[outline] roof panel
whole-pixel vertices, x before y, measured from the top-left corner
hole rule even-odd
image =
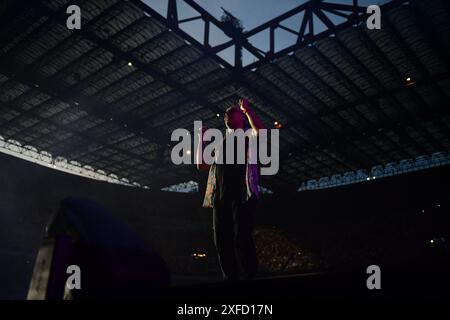
[[[347,28],[333,37],[324,38],[273,61],[267,61],[254,70],[231,68],[220,62],[211,49],[189,39],[158,17],[144,14],[137,1],[89,1],[83,4],[83,30],[69,32],[64,24],[64,7],[69,1],[46,0],[32,3],[12,17],[0,32],[0,93],[0,135],[50,151],[118,175],[132,175],[140,182],[151,183],[155,178],[166,179],[192,174],[187,166],[175,167],[170,163],[170,132],[178,127],[193,130],[193,120],[201,120],[210,127],[223,128],[223,111],[242,96],[247,97],[268,128],[273,128],[275,120],[282,124],[280,139],[282,163],[286,165],[273,180],[288,183],[355,170],[449,148],[450,117],[447,106],[450,98],[449,62],[446,56],[450,51],[450,20],[441,0],[418,4],[419,11],[409,4],[393,9],[383,17],[383,29],[376,32],[367,31],[363,24]],[[60,9],[60,14],[40,18],[37,12]],[[40,11],[41,3],[48,8]],[[406,77],[413,79],[405,84]]]

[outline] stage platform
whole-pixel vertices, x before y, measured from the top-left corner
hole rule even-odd
[[[253,300],[257,299],[266,300],[279,299],[283,300],[290,299],[411,299],[440,299],[449,297],[450,279],[450,269],[448,265],[438,266],[418,266],[401,269],[391,269],[385,270],[381,266],[381,290],[368,290],[366,283],[368,276],[365,271],[335,272],[288,275],[284,276],[260,277],[252,280],[233,282],[214,281],[207,283],[205,278],[198,279],[196,284],[184,285],[175,282],[169,290],[162,295],[162,297],[180,299],[202,301],[213,301],[222,302],[227,299],[248,299]],[[196,281],[193,277],[190,281]]]

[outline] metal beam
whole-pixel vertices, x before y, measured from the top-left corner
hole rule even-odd
[[[178,28],[171,26],[167,18],[163,17],[159,13],[149,6],[140,0],[128,0],[134,5],[142,10],[148,14],[153,18],[171,30],[182,38],[190,42],[194,46],[198,49],[200,49],[204,54],[213,59],[227,68],[232,69],[232,66],[226,61],[215,54],[205,45],[200,43],[195,39],[185,32],[178,27]],[[214,23],[213,18],[208,20]],[[202,14],[202,20],[204,17]]]
[[[321,83],[321,85],[325,87],[327,91],[333,92],[333,94],[339,98],[345,105],[347,102],[338,92],[322,79],[319,75],[303,62],[298,58],[294,55],[289,57],[298,64],[299,64],[306,70],[313,75],[315,79]],[[352,142],[353,147],[357,149],[362,153],[369,159],[373,158],[373,155],[368,153]],[[362,115],[361,115],[359,111],[356,111],[361,119],[363,119],[370,128],[374,126]],[[339,118],[341,122],[346,126],[350,125],[336,112],[331,113]],[[356,133],[355,129],[352,127],[350,131],[346,134],[352,135]],[[322,102],[322,107],[327,110],[331,109]],[[314,46],[313,49],[316,53],[320,53]],[[372,144],[376,149],[380,148],[374,144]],[[321,117],[317,117],[315,118],[321,119]],[[357,130],[361,128],[356,128]],[[318,99],[318,97],[317,100],[322,101]],[[309,94],[312,95],[312,93]]]
[[[251,85],[243,79],[240,79],[242,85],[246,87],[251,91],[256,93],[256,94],[270,105],[282,110],[287,110],[271,98],[264,92],[258,89]],[[312,143],[295,133],[293,134],[303,141],[308,145],[317,145],[317,141]],[[274,87],[284,95],[285,95],[288,100],[294,101],[291,97],[287,96],[284,92],[281,92],[279,88],[277,88],[272,84],[266,80],[268,84]],[[286,112],[289,116],[300,121],[301,117],[297,116],[296,114],[292,114],[292,112]],[[302,148],[297,146],[292,146],[293,150],[290,151],[296,150],[296,152],[301,152]],[[312,114],[302,106],[302,110],[307,113]],[[309,130],[314,135],[318,136],[310,128]],[[302,123],[304,127],[310,125],[308,124]],[[299,105],[298,102],[295,101],[295,105]],[[289,128],[289,122],[285,127]],[[325,122],[324,125],[330,127]],[[280,158],[284,156],[281,154]]]
[[[368,99],[367,95],[352,81],[347,77],[344,72],[316,47],[312,47],[312,49],[316,55],[323,59],[327,65],[331,67],[332,70],[338,74],[340,78],[344,80],[344,82],[350,85],[358,94],[361,98],[366,98],[367,103],[373,108],[378,111],[378,115],[385,121],[392,122],[390,118],[385,115],[384,113],[373,100]],[[363,119],[368,125],[369,128],[374,129],[376,125],[371,122],[356,108],[350,109],[346,108],[346,110],[351,110],[357,113],[361,119]],[[381,134],[380,135],[384,137],[386,141],[391,144],[397,146],[395,142],[386,135]],[[371,143],[382,153],[380,154],[385,154],[383,150],[375,144]],[[347,105],[349,103],[345,99],[343,105]],[[336,114],[338,111],[332,113]],[[339,107],[335,109],[339,109]]]
[[[133,61],[136,65],[155,78],[160,78],[169,85],[181,91],[186,94],[192,98],[195,98],[183,88],[168,77],[164,75],[147,65],[143,64],[128,53],[126,53],[102,39],[98,37],[83,29],[80,29],[78,33],[104,48],[117,56],[125,58],[126,57],[129,61]],[[146,132],[146,129],[144,124],[138,121],[133,120],[130,118],[123,121],[123,115],[121,115],[121,122],[123,122],[123,125],[127,125],[127,122],[130,123],[130,127]],[[56,18],[53,11],[44,6],[39,6],[39,10],[45,11],[52,17],[58,21],[58,22],[63,23],[62,19],[58,15]],[[78,93],[69,93],[65,92],[64,98],[70,100],[77,96],[81,95]],[[103,114],[97,114],[101,118],[106,116]],[[108,118],[113,115],[107,114],[105,119],[109,119]],[[85,108],[87,104],[83,101],[81,102]],[[89,112],[96,112],[91,107]],[[95,105],[98,103],[89,103],[89,105]],[[202,104],[207,105],[204,101]],[[192,99],[197,101],[200,99]]]
[[[446,104],[433,106],[433,110],[435,110],[434,115],[423,111],[415,115],[415,118],[409,118],[401,122],[401,124],[403,127],[411,125],[412,126],[432,118],[439,116],[446,116],[450,115],[450,111]],[[346,136],[337,136],[331,141],[327,141],[320,145],[319,144],[319,149],[322,149],[331,147],[336,148],[346,144],[350,141],[355,139],[355,137],[350,138]],[[361,133],[361,138],[367,139],[371,137],[379,135],[379,129],[386,131],[390,130],[395,131],[398,127],[397,123],[392,125],[387,125],[383,126],[376,130],[368,130],[362,134]],[[311,152],[317,151],[317,148],[305,147],[302,154],[306,155]]]
[[[406,42],[394,24],[390,20],[389,15],[385,15],[383,23],[389,29],[389,33],[393,38],[397,44],[401,49],[407,58],[411,61],[421,74],[422,78],[428,79],[432,77],[431,73],[429,71],[411,48]],[[443,91],[441,87],[435,82],[430,84],[437,94],[441,96],[443,100],[448,100],[447,95]],[[437,117],[436,122],[440,122],[440,128],[443,128],[450,137],[450,131],[445,124],[443,124],[441,119]],[[426,102],[420,97],[421,104],[424,104]],[[434,143],[436,144],[439,142],[433,138]],[[417,91],[413,90],[416,96],[417,98]],[[444,63],[445,64],[449,63],[446,60]],[[441,149],[443,144],[440,144]],[[447,70],[450,70],[448,67]]]
[[[297,50],[345,29],[353,25],[366,19],[368,15],[365,8],[356,4],[350,5],[335,3],[328,3],[317,0],[311,0],[255,28],[244,33],[242,41],[248,40],[251,37],[261,32],[271,28],[278,27],[281,22],[290,18],[293,16],[303,12],[304,14],[300,29],[298,38],[296,43],[286,48],[265,56],[264,58],[259,60],[244,67],[245,70],[256,68],[268,62],[283,56],[289,53]],[[337,10],[349,13],[345,16],[348,20],[338,25],[332,25],[331,20],[326,16],[326,12],[330,12],[334,14]],[[320,20],[323,20],[328,29],[314,35],[313,16],[314,12]],[[383,13],[407,2],[407,0],[394,0],[380,6]],[[219,49],[222,50],[234,44],[233,40],[219,46]],[[305,37],[306,26],[309,26],[308,34]]]
[[[399,83],[405,83],[406,76],[401,74],[397,67],[393,63],[382,51],[376,44],[367,34],[367,33],[360,29],[358,29],[362,35],[366,43],[371,51],[375,54],[377,58],[381,60],[383,64],[394,76]],[[429,111],[429,107],[423,99],[414,89],[409,91],[414,97],[417,102],[418,100],[417,106],[425,111]],[[430,133],[425,130],[419,125],[417,128],[431,143],[438,146],[438,150],[442,150],[445,148],[432,137]],[[406,108],[401,108],[409,114]],[[400,102],[397,106],[401,106]]]
[[[322,106],[322,108],[329,109],[329,107],[325,105],[325,103],[317,97],[309,90],[285,71],[279,66],[275,63],[271,65],[275,68],[275,70],[279,72],[293,84],[297,87],[301,89],[300,90],[304,92],[316,102]],[[334,161],[342,162],[344,166],[348,166],[348,162],[352,163],[352,160],[348,160],[345,162],[338,160],[334,159]],[[321,118],[317,117],[314,117],[312,113],[309,115],[315,118],[311,120],[319,120],[319,118],[321,122]],[[345,126],[348,126],[348,124],[344,122],[345,121],[341,118],[340,118],[342,123],[343,122]],[[336,91],[335,93],[336,95],[342,99],[343,99]],[[360,152],[365,153],[364,150],[360,150]],[[347,154],[345,155],[347,159],[349,159]],[[265,78],[262,74],[261,77]],[[269,81],[269,78],[265,80]],[[359,149],[356,145],[354,146]],[[310,72],[314,73],[310,70]],[[340,152],[343,153],[343,151]]]
[[[50,120],[45,118],[38,114],[34,114],[33,117],[37,119],[42,123],[46,123],[53,126],[59,130],[71,133],[81,138],[88,143],[93,142],[102,145],[109,145],[105,140],[95,137],[89,136],[80,131],[77,131],[76,128],[73,128],[67,125],[63,125],[56,121]],[[115,151],[119,152],[125,155],[143,162],[144,163],[153,163],[145,158],[133,153],[128,152],[127,150],[119,149],[112,145],[107,146]],[[0,102],[0,109],[11,109],[15,110],[20,113],[20,109],[18,106],[5,102]],[[69,161],[72,159],[68,159]]]

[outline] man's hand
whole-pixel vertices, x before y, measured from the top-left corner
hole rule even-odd
[[[253,130],[258,134],[260,129],[264,129],[264,125],[263,124],[259,118],[253,111],[250,107],[249,104],[248,100],[244,98],[240,99],[239,100],[239,106],[241,111],[246,115],[250,125]]]
[[[239,103],[240,109],[244,114],[251,113],[251,111],[248,100],[246,99],[239,99]]]

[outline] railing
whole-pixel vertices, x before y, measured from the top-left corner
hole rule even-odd
[[[414,159],[405,159],[398,162],[392,162],[388,163],[384,166],[378,165],[371,168],[370,171],[364,170],[350,171],[343,174],[337,174],[330,177],[323,177],[317,180],[309,180],[302,183],[298,190],[298,191],[315,190],[335,187],[362,182],[411,172],[450,164],[450,151],[445,152],[437,152],[430,155],[423,155],[419,156]]]
[[[90,166],[84,166],[75,161],[69,161],[62,157],[54,157],[49,152],[41,150],[41,151],[32,146],[27,145],[23,145],[18,141],[10,139],[6,140],[0,135],[0,152],[14,156],[37,164],[68,173],[77,175],[97,180],[105,181],[111,183],[119,184],[128,186],[149,188],[145,186],[141,186],[139,183],[131,182],[125,178],[120,178],[114,174],[108,174],[102,170],[98,170]]]

